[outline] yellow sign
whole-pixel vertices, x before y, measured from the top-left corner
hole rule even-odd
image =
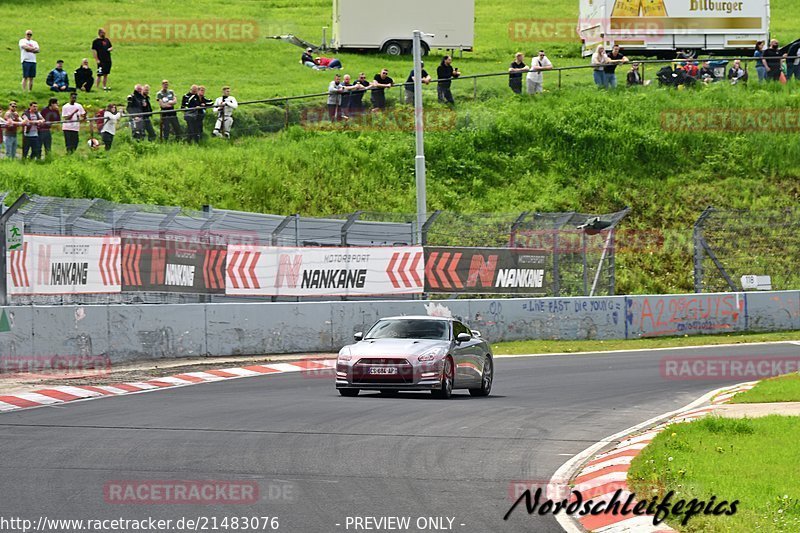
[[[646,17],[663,16],[667,16],[666,8],[664,4],[664,0],[617,0],[612,11],[612,17],[637,17],[641,15]]]

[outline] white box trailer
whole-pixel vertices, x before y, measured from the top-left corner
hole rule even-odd
[[[750,56],[757,40],[769,41],[770,8],[769,0],[580,0],[580,10],[578,30],[582,43],[584,56],[591,55],[599,44],[603,44],[608,48],[617,43],[629,54],[653,55],[668,58],[673,58],[678,50],[696,53],[733,54],[748,52]]]
[[[364,50],[381,50],[393,56],[411,52],[413,30],[419,30],[434,37],[423,37],[424,53],[434,48],[472,51],[474,36],[474,0],[333,0],[332,47],[337,50],[347,49]]]

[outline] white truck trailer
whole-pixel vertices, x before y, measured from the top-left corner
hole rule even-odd
[[[652,55],[667,58],[675,57],[677,51],[731,55],[752,51],[758,40],[769,41],[770,6],[769,0],[580,0],[580,14],[578,32],[582,41],[584,56],[591,55],[600,43],[608,48],[617,43],[629,54]]]
[[[434,37],[423,37],[423,54],[434,48],[468,51],[472,50],[474,38],[474,0],[333,0],[332,48],[336,50],[380,50],[390,55],[399,55],[411,52],[413,30],[419,30]]]

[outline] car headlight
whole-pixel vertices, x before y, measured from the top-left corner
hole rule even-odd
[[[338,355],[338,361],[342,362],[346,362],[351,360],[351,356],[348,349],[346,352],[344,348]]]
[[[447,348],[443,346],[428,350],[418,357],[418,362],[428,362],[433,360],[446,354]]]

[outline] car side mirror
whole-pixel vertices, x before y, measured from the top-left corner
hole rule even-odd
[[[364,335],[363,332],[358,332],[353,335],[355,341],[358,342],[362,340]]]
[[[466,333],[459,333],[456,339],[458,343],[468,342],[472,338],[470,334]]]
[[[471,330],[472,336],[475,337],[481,337],[481,333],[477,330]]]

